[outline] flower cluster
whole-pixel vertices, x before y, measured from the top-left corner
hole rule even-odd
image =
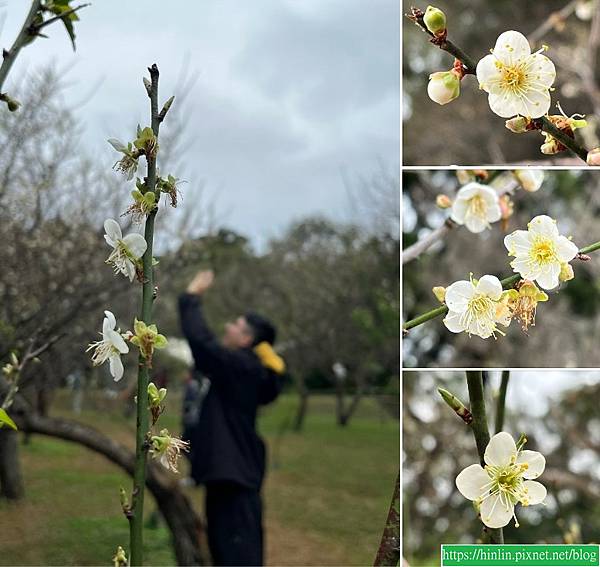
[[[514,509],[516,505],[529,506],[543,503],[547,494],[546,488],[541,483],[533,481],[543,473],[545,466],[545,459],[541,453],[523,449],[526,439],[518,447],[511,435],[505,432],[500,432],[492,437],[484,453],[485,467],[475,464],[468,466],[456,477],[456,486],[464,497],[474,502],[484,524],[490,528],[500,528],[505,526],[514,518],[516,527],[519,526]]]
[[[147,248],[147,244],[143,236],[137,233],[132,233],[123,238],[121,229],[118,223],[113,219],[107,219],[104,224],[105,232],[104,237],[107,243],[113,250],[107,259],[106,263],[113,266],[115,274],[122,273],[132,282],[141,266],[140,260]]]
[[[538,303],[548,301],[548,296],[543,290],[551,290],[575,276],[570,262],[578,255],[578,248],[571,240],[559,234],[556,221],[545,215],[540,215],[532,219],[528,225],[528,230],[517,230],[505,237],[504,242],[510,256],[515,258],[510,264],[520,278],[511,289],[503,290],[502,282],[494,275],[484,275],[480,279],[460,280],[445,288],[437,286],[432,289],[439,301],[446,304],[448,312],[442,323],[453,333],[467,332],[469,336],[476,335],[482,338],[496,337],[496,333],[504,335],[497,325],[508,327],[513,318],[519,320],[524,331],[535,324],[535,317]]]
[[[177,464],[181,451],[189,451],[189,442],[184,441],[177,437],[171,435],[167,429],[162,429],[159,435],[155,435],[151,437],[151,444],[150,453],[154,458],[159,460],[164,467],[176,473],[178,472]]]
[[[114,314],[106,309],[103,323],[102,340],[89,344],[87,351],[94,349],[92,356],[92,362],[94,366],[100,365],[108,360],[110,365],[110,371],[115,381],[119,381],[122,377],[124,372],[124,368],[121,359],[121,355],[129,352],[129,348],[124,339],[123,335],[116,328],[116,320]]]

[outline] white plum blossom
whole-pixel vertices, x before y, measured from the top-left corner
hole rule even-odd
[[[150,452],[154,459],[158,459],[163,466],[169,470],[176,473],[178,472],[178,461],[181,451],[189,451],[189,442],[181,440],[182,439],[170,435],[168,429],[162,429],[159,435],[155,435],[151,437],[151,445]]]
[[[475,182],[470,182],[458,191],[454,202],[452,206],[451,219],[460,225],[465,225],[470,232],[479,233],[490,227],[490,223],[500,220],[502,214],[499,202],[499,197],[496,191],[489,187]]]
[[[537,169],[526,169],[522,170],[515,170],[514,174],[520,184],[525,191],[532,192],[538,191],[544,181],[544,171]]]
[[[497,327],[498,323],[507,327],[510,323],[511,317],[510,312],[501,300],[503,293],[502,285],[496,276],[484,275],[478,280],[470,279],[469,281],[463,280],[455,282],[446,288],[445,295],[445,302],[448,308],[448,313],[442,322],[453,333],[466,332],[470,335],[476,335],[485,339],[497,333],[503,334]]]
[[[107,219],[104,223],[105,233],[104,237],[106,241],[113,249],[106,262],[114,267],[115,273],[122,273],[128,277],[132,282],[136,274],[136,262],[142,257],[146,250],[147,244],[142,234],[134,233],[129,234],[123,238],[122,232],[118,223],[112,219]]]
[[[91,359],[94,366],[98,366],[109,360],[110,371],[115,381],[119,381],[123,377],[124,368],[120,356],[129,352],[129,348],[119,331],[115,330],[116,326],[116,320],[114,314],[110,311],[106,310],[103,322],[102,340],[90,344],[86,352],[92,349],[95,349]]]
[[[516,31],[506,31],[499,36],[490,54],[481,59],[477,65],[476,73],[480,88],[489,93],[488,101],[492,111],[502,117],[509,118],[519,115],[530,118],[538,118],[546,114],[550,108],[551,100],[549,92],[556,75],[554,64],[549,58],[541,54],[545,47],[532,54],[530,46],[525,36]]]
[[[518,528],[518,524],[514,509],[516,504],[520,503],[524,506],[534,505],[542,503],[546,497],[547,490],[541,483],[531,480],[540,476],[545,469],[545,459],[540,452],[518,449],[512,436],[506,432],[499,432],[491,438],[484,455],[485,468],[476,463],[464,469],[456,478],[456,485],[461,494],[478,505],[483,523],[490,528],[500,528],[507,525],[513,517]]]
[[[528,230],[517,230],[505,237],[504,242],[510,256],[516,257],[510,264],[514,271],[520,274],[523,279],[535,281],[542,289],[553,289],[559,285],[561,272],[565,270],[567,264],[578,254],[578,248],[571,240],[559,234],[556,221],[544,214],[533,218],[528,224]]]

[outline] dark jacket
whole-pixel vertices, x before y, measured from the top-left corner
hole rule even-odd
[[[200,297],[183,293],[179,299],[180,318],[182,330],[191,348],[197,371],[210,381],[210,387],[202,403],[198,421],[191,435],[191,450],[192,476],[197,483],[205,483],[213,481],[232,481],[259,491],[264,475],[265,469],[265,446],[256,432],[256,417],[258,405],[272,401],[277,395],[281,387],[278,377],[263,367],[252,349],[231,350],[222,346],[207,326],[202,311]]]

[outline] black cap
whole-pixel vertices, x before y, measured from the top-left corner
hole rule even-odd
[[[246,321],[252,329],[254,336],[254,346],[264,341],[274,345],[276,337],[276,329],[270,321],[264,317],[253,312],[249,312],[245,316]]]

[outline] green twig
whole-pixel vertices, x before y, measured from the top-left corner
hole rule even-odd
[[[41,0],[33,0],[31,4],[29,12],[13,44],[9,50],[3,51],[3,60],[0,69],[0,92],[9,72],[21,49],[31,41],[32,35],[32,25],[37,15],[41,8]]]
[[[485,466],[484,454],[490,440],[483,387],[482,371],[466,371],[466,377],[470,401],[470,408],[473,418],[471,425],[476,444],[481,466]],[[504,543],[503,532],[502,528],[495,529],[485,528],[490,538],[490,542],[496,544],[500,544]]]
[[[502,373],[501,382],[496,408],[496,414],[495,433],[502,431],[504,422],[505,410],[505,402],[508,384],[510,376],[510,371],[504,370]]]
[[[149,375],[147,362],[140,351],[137,394],[136,451],[130,521],[130,566],[141,566],[143,562],[143,514],[147,456],[148,449],[147,442],[147,435],[149,431],[148,384]],[[150,326],[152,319],[152,308],[154,287],[153,264],[153,247],[154,225],[158,205],[147,217],[144,236],[147,243],[147,248],[142,258],[143,268],[143,278],[141,320]],[[158,108],[158,89],[159,71],[155,64],[149,68],[151,79],[151,86],[149,94],[151,106],[151,124],[154,135],[158,138],[159,131]],[[149,190],[156,191],[157,172],[156,167],[156,156],[147,156],[147,177],[146,184]]]

